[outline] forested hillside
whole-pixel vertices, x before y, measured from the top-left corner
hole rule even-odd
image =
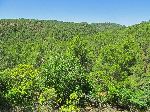
[[[150,111],[150,35],[150,22],[143,22],[139,24],[127,27],[113,23],[95,23],[89,24],[84,22],[82,23],[65,22],[53,20],[43,20],[21,19],[1,19],[0,22],[0,112],[10,111],[16,111],[33,112],[31,111],[46,112],[56,111],[65,112],[73,112],[88,111],[90,110],[98,112],[104,108],[110,107],[118,110],[120,109],[126,111],[133,112]]]

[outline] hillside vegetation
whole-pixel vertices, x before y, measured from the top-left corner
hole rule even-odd
[[[33,111],[44,112],[58,111],[63,112],[74,112],[87,111],[91,109],[94,109],[98,111],[105,107],[109,107],[123,110],[133,112],[149,111],[150,107],[150,22],[143,22],[139,24],[127,27],[113,23],[95,23],[89,24],[84,22],[82,23],[64,22],[53,20],[42,20],[20,19],[1,19],[0,22],[0,112],[19,111],[29,112]]]

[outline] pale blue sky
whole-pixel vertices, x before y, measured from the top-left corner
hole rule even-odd
[[[0,0],[0,17],[1,19],[6,18],[25,18],[40,19],[44,19],[59,20],[64,21],[83,22],[113,22],[126,25],[130,25],[138,23],[142,21],[146,21],[150,19],[150,0]]]

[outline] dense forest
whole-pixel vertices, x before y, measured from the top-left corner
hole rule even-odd
[[[91,24],[84,22],[80,23],[66,22],[51,20],[17,19],[16,19],[1,19],[0,22],[0,112],[33,112],[49,112],[53,111],[66,112],[82,112],[86,111],[99,112],[105,108],[111,107],[116,109],[116,111],[143,112],[150,111],[150,22],[144,22],[128,27],[113,23],[91,23]]]

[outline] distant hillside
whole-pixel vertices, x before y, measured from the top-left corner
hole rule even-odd
[[[44,37],[45,36],[51,36],[55,38],[62,39],[66,39],[71,38],[77,35],[79,36],[92,35],[105,30],[113,30],[119,29],[124,27],[124,26],[113,23],[95,23],[91,24],[85,23],[81,23],[65,22],[53,20],[43,20],[19,19],[3,19],[1,20],[0,21],[0,28],[2,37],[9,35],[13,35],[11,34],[12,32],[14,36],[15,35],[14,33],[16,32],[21,33],[26,35],[25,39],[26,38],[29,36],[39,35]]]

